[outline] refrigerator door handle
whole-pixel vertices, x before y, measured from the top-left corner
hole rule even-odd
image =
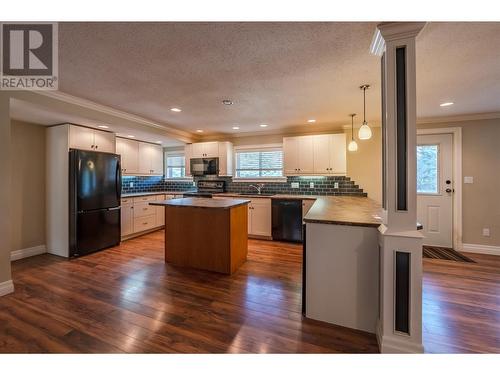
[[[119,207],[108,208],[108,211],[120,210],[121,206],[117,206]]]
[[[116,191],[117,201],[120,201],[121,195],[121,162],[120,159],[117,163],[116,168],[116,175],[115,173],[116,179]]]

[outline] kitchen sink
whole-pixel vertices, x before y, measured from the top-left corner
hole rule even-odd
[[[257,193],[240,193],[237,195],[250,196],[272,196],[277,195],[274,193],[259,193],[261,194]]]

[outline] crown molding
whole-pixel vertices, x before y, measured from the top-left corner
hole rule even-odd
[[[487,113],[467,114],[462,115],[450,116],[433,117],[421,118],[417,118],[417,124],[445,123],[455,122],[470,121],[479,120],[500,119],[500,112],[491,112]]]
[[[31,94],[56,100],[61,102],[78,106],[90,110],[95,111],[118,118],[164,131],[174,138],[185,140],[189,140],[198,139],[192,133],[175,128],[169,125],[149,120],[143,117],[136,115],[88,100],[59,91],[32,91]],[[15,97],[18,95],[12,95]]]

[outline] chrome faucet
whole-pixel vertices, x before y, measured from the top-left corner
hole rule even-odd
[[[249,187],[256,189],[259,195],[261,194],[261,190],[264,188],[265,184],[259,183],[261,184],[253,185],[249,185]]]

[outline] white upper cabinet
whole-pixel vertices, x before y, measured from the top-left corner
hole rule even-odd
[[[139,142],[131,140],[120,138],[116,138],[116,150],[117,154],[121,155],[121,160],[122,174],[129,175],[139,174]]]
[[[75,149],[115,153],[115,134],[112,133],[74,125],[69,125],[69,147]]]
[[[330,172],[335,175],[347,175],[346,150],[346,136],[345,132],[340,134],[331,134],[330,153]]]
[[[185,176],[191,176],[190,167],[190,160],[193,156],[192,155],[193,144],[186,144],[184,148],[185,164]]]
[[[285,175],[346,175],[346,143],[345,133],[341,134],[315,135],[310,136],[290,137],[283,138],[284,163],[284,171]]]
[[[195,158],[212,158],[219,157],[219,176],[232,176],[233,172],[233,144],[230,142],[202,142],[200,143],[187,144],[185,147],[185,160],[186,176],[190,176],[190,159]]]
[[[192,146],[192,158],[203,158],[218,157],[219,151],[219,142],[203,142],[199,143],[193,143]]]
[[[284,164],[284,171],[285,175],[292,175],[311,174],[314,172],[313,157],[313,139],[309,136],[303,136],[299,137],[285,137],[283,140]]]
[[[218,142],[218,146],[219,168],[219,176],[233,176],[233,152],[234,154],[233,144],[230,142]]]
[[[163,175],[163,150],[161,146],[157,146],[149,143],[139,142],[139,173],[143,175]]]
[[[163,175],[164,173],[163,167],[164,161],[163,148],[149,143],[120,138],[117,138],[116,144],[117,146],[117,153],[121,156],[122,170],[122,174],[127,175]]]

